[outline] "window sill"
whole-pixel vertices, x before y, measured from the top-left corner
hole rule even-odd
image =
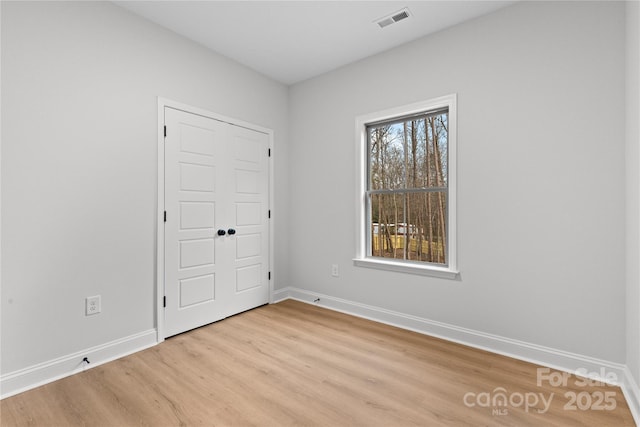
[[[357,258],[352,260],[355,266],[397,272],[428,276],[449,279],[457,279],[459,275],[459,271],[445,267],[441,267],[430,265],[422,265],[417,263],[393,261],[379,258]]]

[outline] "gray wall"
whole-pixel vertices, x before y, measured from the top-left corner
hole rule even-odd
[[[626,57],[627,61],[626,76],[626,92],[627,96],[626,113],[626,129],[627,151],[625,156],[627,163],[627,229],[626,233],[627,241],[627,296],[626,300],[627,318],[627,364],[637,384],[640,384],[640,172],[640,74],[640,2],[627,2],[626,16],[627,42]]]
[[[275,130],[276,172],[276,188],[286,176],[287,88],[109,3],[83,2],[2,2],[2,374],[7,373],[154,328],[157,143],[157,95]],[[102,296],[102,315],[90,317],[84,315],[84,297],[98,294]],[[277,192],[275,210],[286,214],[284,198],[286,194]],[[277,264],[274,277],[286,277],[285,265]],[[276,250],[280,260],[287,260],[284,244]]]
[[[290,283],[302,289],[522,341],[619,363],[625,362],[625,7],[623,3],[579,2],[534,2],[515,5],[291,87],[290,95],[291,185]],[[355,210],[354,203],[354,130],[355,116],[452,93],[458,93],[458,231],[460,282],[353,267]],[[339,263],[341,277],[330,277],[330,264]]]

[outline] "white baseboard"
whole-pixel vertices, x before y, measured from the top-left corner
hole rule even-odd
[[[152,329],[82,351],[3,375],[0,378],[0,399],[6,398],[28,390],[83,371],[150,347],[157,345],[157,330]],[[88,358],[90,365],[82,361],[84,357]]]
[[[290,295],[290,290],[295,288],[287,287],[285,288],[279,289],[275,289],[272,294],[272,303],[277,303],[291,298]]]
[[[628,367],[625,367],[625,380],[622,389],[626,399],[628,405],[633,415],[636,425],[640,425],[640,388],[637,383],[634,379],[632,374]]]
[[[274,291],[273,300],[277,302],[288,299],[292,299],[320,306],[337,311],[428,335],[547,367],[584,376],[586,374],[593,379],[607,383],[620,386],[624,393],[637,425],[640,425],[640,391],[626,365],[568,352],[486,333],[376,307],[292,287]],[[319,298],[318,303],[313,302]]]

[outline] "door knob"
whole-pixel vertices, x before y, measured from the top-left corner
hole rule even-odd
[[[229,230],[228,228],[228,233],[229,235],[233,235],[236,234],[236,230],[232,228],[230,228]]]
[[[222,236],[226,234],[226,231],[222,229],[219,229],[217,232],[218,235],[221,236]]]

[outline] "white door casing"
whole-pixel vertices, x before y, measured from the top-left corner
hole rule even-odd
[[[162,195],[159,181],[159,208],[167,213],[159,227],[158,245],[159,281],[164,281],[163,294],[167,298],[159,308],[158,323],[159,342],[166,337],[192,329],[269,302],[271,295],[270,279],[269,168],[270,134],[203,115],[201,111],[195,113],[165,106],[163,113],[166,135],[163,139],[164,174]],[[164,265],[161,273],[160,264]]]

